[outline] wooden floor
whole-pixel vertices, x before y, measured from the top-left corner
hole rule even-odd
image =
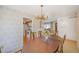
[[[63,47],[64,53],[79,53],[79,49],[77,47],[77,42],[73,40],[66,40],[64,43],[64,49]]]

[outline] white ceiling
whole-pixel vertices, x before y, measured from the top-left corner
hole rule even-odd
[[[43,10],[44,14],[47,15],[49,16],[47,17],[53,17],[66,16],[71,16],[75,15],[75,12],[76,14],[79,9],[79,6],[77,5],[44,5]],[[26,13],[27,16],[35,16],[40,14],[40,5],[8,5],[4,6],[7,7],[21,12]]]

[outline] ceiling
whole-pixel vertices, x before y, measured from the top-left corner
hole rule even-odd
[[[49,15],[47,16],[51,18],[54,17],[67,16],[73,16],[78,12],[79,8],[79,6],[77,5],[44,5],[43,10],[44,14],[47,15]],[[37,15],[40,15],[40,9],[41,11],[40,5],[4,5],[5,7],[13,9],[24,13],[28,16],[31,17],[33,17]]]

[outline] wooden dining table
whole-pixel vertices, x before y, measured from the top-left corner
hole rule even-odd
[[[59,39],[58,41],[57,37],[54,37],[50,38],[50,37],[46,40],[41,38],[37,38],[28,40],[26,44],[24,44],[23,51],[25,53],[51,53],[56,52],[57,48],[58,50],[59,44]]]

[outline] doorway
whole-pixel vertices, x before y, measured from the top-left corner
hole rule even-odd
[[[30,36],[32,24],[32,20],[31,20],[28,18],[23,18],[23,45],[24,47],[27,46],[28,40],[30,40]]]

